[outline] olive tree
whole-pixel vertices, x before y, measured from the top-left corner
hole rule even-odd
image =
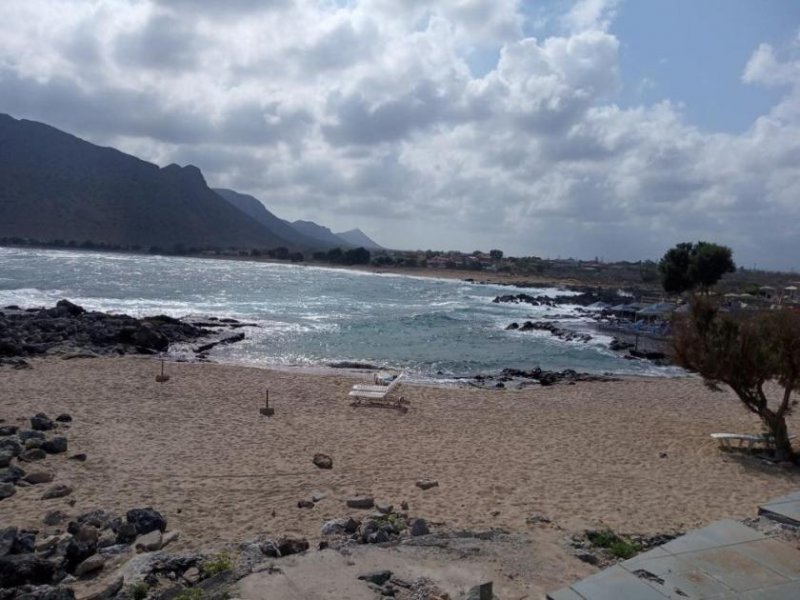
[[[678,244],[666,252],[658,264],[658,268],[665,291],[673,293],[680,293],[698,288],[705,292],[712,286],[717,283],[724,274],[735,271],[735,265],[732,258],[732,252],[729,247],[701,241],[696,243],[686,242]]]
[[[695,298],[689,315],[677,320],[673,340],[674,359],[680,365],[701,375],[710,389],[719,391],[721,383],[729,386],[748,410],[759,416],[775,445],[776,459],[781,460],[795,459],[787,431],[786,418],[793,410],[792,391],[800,391],[800,314],[786,309],[767,311],[745,316],[722,312],[716,304],[707,299]],[[781,390],[777,397],[769,398],[770,390]]]

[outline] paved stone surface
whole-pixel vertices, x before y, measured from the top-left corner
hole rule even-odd
[[[772,519],[800,527],[800,490],[783,497],[775,499],[769,502],[759,506],[759,514],[767,516]]]
[[[548,600],[617,600],[621,599],[662,600],[666,598],[678,600],[710,600],[723,599],[752,600],[796,600],[800,598],[800,550],[793,545],[765,535],[736,521],[722,520],[690,533],[548,595]],[[800,514],[800,492],[759,507],[760,512],[766,507],[783,511],[789,505]]]

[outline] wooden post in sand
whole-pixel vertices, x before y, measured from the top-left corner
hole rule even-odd
[[[265,391],[265,407],[260,408],[260,413],[265,416],[270,417],[274,415],[275,410],[269,406],[269,392],[268,387]]]
[[[169,380],[170,376],[165,374],[165,362],[163,358],[161,361],[161,373],[155,377],[156,382],[163,383]]]

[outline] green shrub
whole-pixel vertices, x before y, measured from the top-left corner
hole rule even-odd
[[[221,573],[232,569],[234,565],[231,556],[226,552],[221,552],[209,558],[202,563],[201,570],[204,577],[212,577]]]
[[[133,583],[127,586],[125,595],[128,599],[133,600],[144,600],[147,596],[149,592],[149,587],[144,581],[138,581],[140,582]]]
[[[604,530],[587,532],[587,539],[595,546],[605,548],[610,548],[615,543],[621,541],[620,537],[611,530],[608,529]]]
[[[173,600],[202,600],[204,595],[203,590],[196,588],[186,588],[176,595]]]
[[[629,559],[636,555],[640,549],[639,545],[626,539],[619,539],[618,541],[611,544],[608,549],[615,556],[622,559]]]
[[[595,546],[607,549],[610,553],[619,558],[626,559],[630,558],[636,555],[641,549],[639,545],[626,538],[620,536],[609,529],[604,530],[587,532],[587,539]]]

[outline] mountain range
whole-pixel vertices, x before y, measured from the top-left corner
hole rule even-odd
[[[135,249],[273,248],[283,246],[293,250],[319,250],[371,245],[372,250],[380,247],[356,229],[337,237],[328,229],[309,221],[288,222],[274,215],[257,198],[231,190],[210,188],[198,167],[171,165],[162,168],[112,148],[98,146],[45,124],[0,114],[0,238],[20,238],[46,243],[57,240],[92,243]]]

